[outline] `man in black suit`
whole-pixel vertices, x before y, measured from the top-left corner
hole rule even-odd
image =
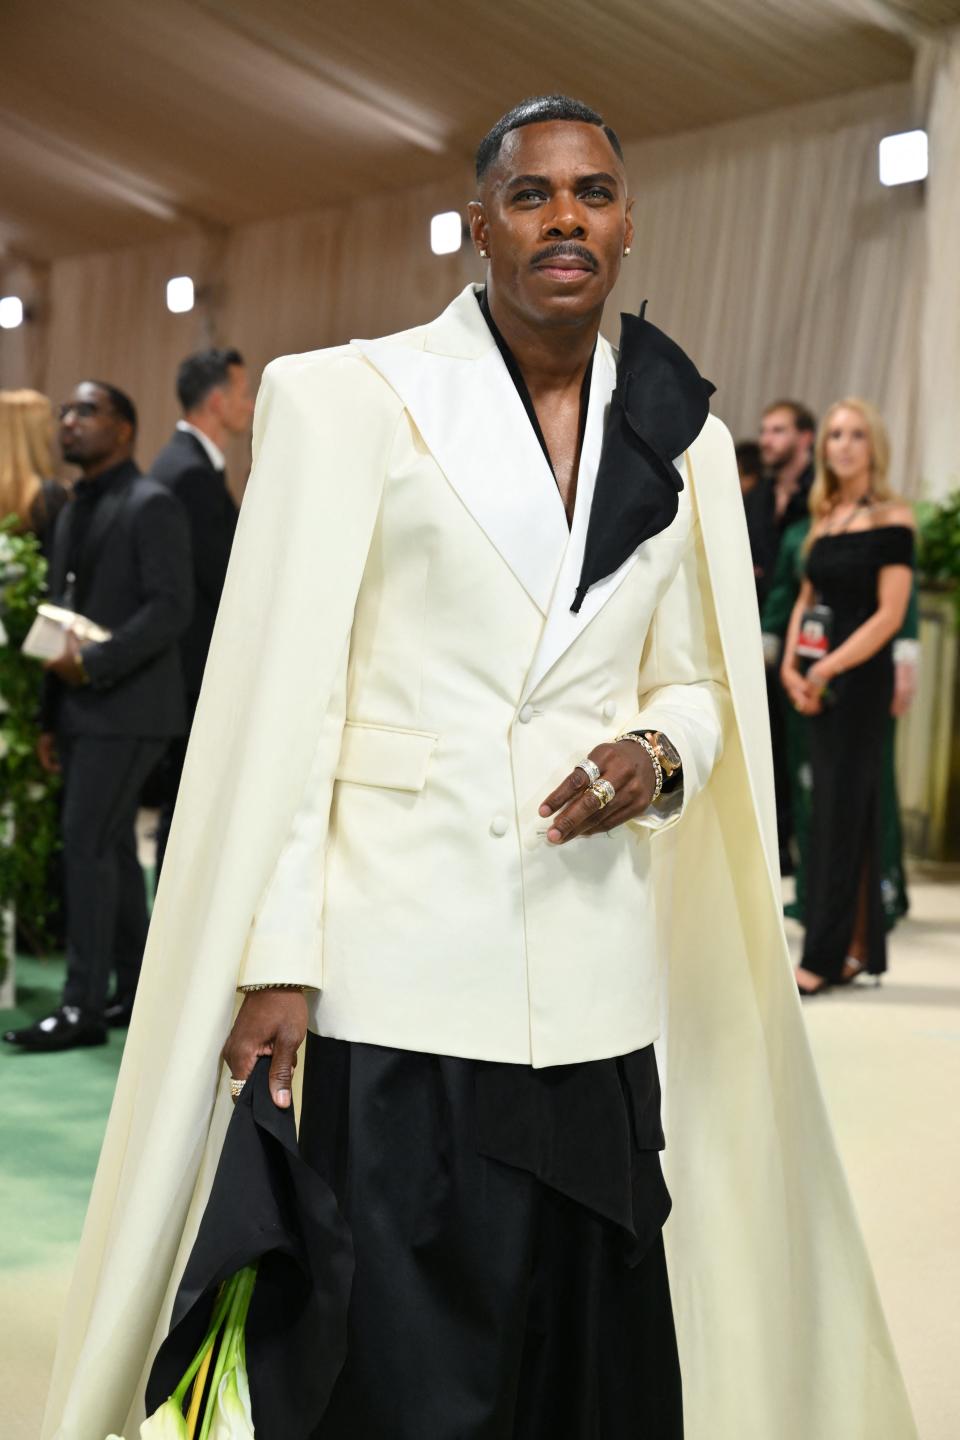
[[[111,631],[108,641],[82,645],[71,634],[64,654],[46,668],[39,755],[46,769],[63,771],[62,843],[67,909],[67,973],[61,1007],[34,1025],[4,1034],[4,1039],[30,1051],[49,1051],[105,1043],[108,1025],[129,1021],[147,930],[146,895],[137,855],[134,829],[140,789],[171,739],[185,732],[186,714],[178,640],[189,622],[192,590],[189,528],[184,513],[167,489],[141,473],[132,457],[137,414],[127,395],[106,383],[89,381],[78,385],[59,416],[63,456],[83,472],[56,523],[49,580],[51,598]],[[116,973],[116,993],[108,1002],[107,991],[111,969]]]
[[[209,349],[186,357],[177,371],[177,395],[184,413],[171,439],[157,457],[150,473],[173,491],[186,510],[191,532],[195,587],[193,618],[181,641],[189,724],[195,711],[237,521],[237,507],[227,487],[223,449],[229,437],[247,434],[254,409],[243,357],[236,349]],[[161,870],[186,747],[186,739],[172,743],[158,777],[162,803],[157,839],[157,875]]]

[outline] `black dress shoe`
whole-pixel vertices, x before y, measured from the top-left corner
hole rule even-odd
[[[126,1028],[130,1022],[134,1003],[132,998],[113,997],[109,1000],[103,1013],[103,1017],[108,1027],[113,1028]]]
[[[37,1052],[48,1052],[84,1046],[97,1046],[107,1043],[108,1035],[106,1024],[98,1013],[83,1010],[75,1006],[63,1005],[50,1015],[30,1026],[5,1032],[3,1039],[25,1050]]]

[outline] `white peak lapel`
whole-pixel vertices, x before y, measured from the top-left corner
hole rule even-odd
[[[468,510],[542,613],[547,613],[569,536],[560,493],[520,398],[481,313],[472,287],[468,287],[430,327],[411,335],[409,344],[395,338],[352,342],[398,394],[434,458]]]
[[[641,547],[634,551],[616,571],[590,588],[578,613],[570,611],[581,574],[588,526],[609,404],[616,381],[616,367],[613,350],[601,336],[598,342],[590,388],[587,420],[580,460],[574,516],[569,542],[557,580],[541,639],[526,681],[523,699],[527,699],[553,667],[617,590],[638,559]]]

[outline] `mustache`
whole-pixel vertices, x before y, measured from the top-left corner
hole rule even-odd
[[[531,260],[531,265],[536,266],[551,260],[563,258],[575,258],[583,261],[590,269],[594,270],[598,268],[596,258],[587,248],[573,241],[558,242],[538,252]]]

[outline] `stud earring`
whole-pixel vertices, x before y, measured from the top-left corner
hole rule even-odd
[[[624,249],[623,254],[625,257],[630,255],[631,251],[631,247],[627,245]]]
[[[489,259],[489,253],[487,249],[481,248],[479,252],[480,258]]]

